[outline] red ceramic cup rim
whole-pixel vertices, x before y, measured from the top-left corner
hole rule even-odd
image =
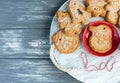
[[[120,40],[119,39],[119,35],[117,30],[115,26],[105,21],[97,21],[93,22],[87,25],[84,31],[83,36],[83,42],[86,49],[92,54],[96,56],[103,57],[103,56],[107,56],[111,54],[118,48]],[[88,41],[90,36],[90,32],[88,28],[88,27],[92,25],[93,26],[103,25],[107,25],[112,31],[112,48],[108,51],[104,53],[100,53],[96,52],[90,48],[92,47],[89,46],[89,42]]]

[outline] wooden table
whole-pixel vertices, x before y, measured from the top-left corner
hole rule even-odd
[[[63,72],[58,70],[52,63],[49,57],[49,50],[50,46],[49,39],[50,25],[53,17],[58,8],[67,0],[0,0],[0,83],[81,83],[67,74]]]

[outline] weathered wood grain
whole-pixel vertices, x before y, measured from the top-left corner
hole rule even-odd
[[[0,0],[0,83],[80,83],[65,73],[60,71],[57,69],[55,67],[51,62],[49,58],[49,31],[51,22],[54,15],[57,10],[66,0]]]
[[[54,0],[0,0],[0,29],[9,28],[50,28],[50,25],[53,17],[55,13],[60,6],[61,5],[67,0],[56,0],[58,1]]]
[[[43,59],[45,60],[37,59],[0,59],[0,82],[5,83],[81,83],[71,77],[65,73],[60,71],[55,68],[49,59]]]
[[[0,58],[48,58],[49,56],[49,29],[23,29],[25,30],[21,29],[17,29],[11,30],[5,29],[7,30],[0,30]]]

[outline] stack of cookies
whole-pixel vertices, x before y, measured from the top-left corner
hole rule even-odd
[[[90,18],[91,18],[91,14],[85,10],[85,5],[81,2],[79,1],[81,0],[70,0],[68,6],[68,12],[58,11],[57,12],[57,16],[58,22],[60,26],[60,30],[54,35],[52,39],[57,49],[61,52],[66,54],[74,52],[80,45],[80,38],[79,36],[81,32],[82,28],[82,26],[88,23]]]

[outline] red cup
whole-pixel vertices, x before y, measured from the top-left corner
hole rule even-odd
[[[92,54],[96,56],[103,57],[103,56],[107,56],[111,54],[118,48],[119,44],[120,41],[118,32],[115,26],[105,21],[97,21],[93,22],[87,25],[87,26],[84,31],[83,36],[83,42],[86,49]],[[92,25],[93,26],[103,25],[107,25],[112,31],[112,48],[108,51],[104,53],[100,53],[96,52],[93,50],[92,49],[89,45],[89,39],[91,35],[91,33],[88,28],[90,28],[88,27]]]

